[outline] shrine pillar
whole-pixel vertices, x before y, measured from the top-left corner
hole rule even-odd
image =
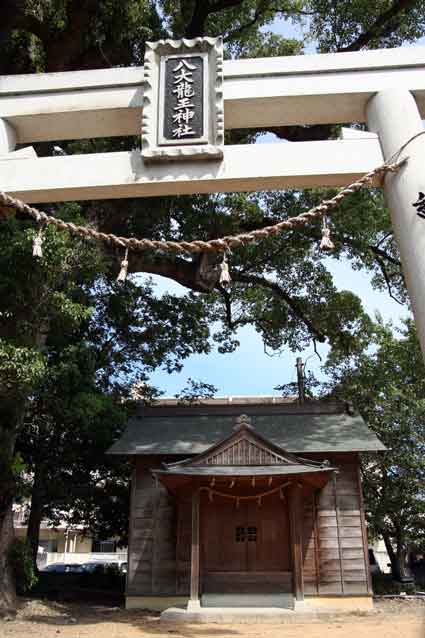
[[[303,605],[304,601],[303,557],[302,536],[302,484],[295,482],[289,486],[288,491],[289,520],[290,524],[291,538],[292,567],[293,575],[293,588],[295,608],[296,609]]]
[[[394,161],[399,161],[408,156],[408,161],[397,173],[387,173],[384,179],[384,189],[386,200],[391,216],[395,237],[399,247],[402,267],[412,307],[423,354],[425,357],[425,218],[420,217],[413,204],[418,201],[420,192],[425,192],[425,134],[412,140]],[[370,99],[366,108],[366,114],[369,131],[377,133],[385,160],[391,158],[408,140],[424,130],[420,114],[414,97],[408,90],[400,88],[382,90]]]
[[[200,611],[200,490],[198,486],[192,493],[192,529],[191,552],[191,568],[190,591],[190,598],[187,607],[188,611]]]
[[[0,118],[0,154],[6,154],[10,152],[14,151],[16,143],[16,136],[14,128],[4,119]]]

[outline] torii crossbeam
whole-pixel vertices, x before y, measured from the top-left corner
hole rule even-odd
[[[425,115],[425,47],[410,47],[377,51],[271,58],[224,62],[223,76],[224,128],[263,128],[290,125],[366,122],[370,132],[342,140],[263,145],[223,146],[222,159],[212,162],[198,162],[192,159],[161,164],[147,163],[138,151],[59,157],[37,158],[32,148],[14,150],[16,145],[41,141],[136,135],[140,133],[143,99],[143,68],[138,67],[63,73],[0,77],[0,189],[29,202],[39,202],[148,196],[301,187],[339,186],[348,184],[388,159],[411,138],[423,131],[422,119]],[[425,223],[413,205],[425,188],[425,135],[415,138],[398,158],[409,157],[407,164],[396,174],[386,176],[384,187],[422,346],[425,354]]]

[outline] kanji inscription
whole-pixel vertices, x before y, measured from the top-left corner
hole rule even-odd
[[[224,137],[223,83],[223,47],[221,38],[199,38],[176,40],[164,40],[146,43],[143,77],[142,146],[142,156],[145,162],[158,161],[219,160],[223,159]]]
[[[417,201],[412,204],[415,207],[417,211],[418,216],[419,216],[425,219],[425,193],[423,192],[419,192]]]
[[[204,96],[203,69],[204,59],[200,56],[171,58],[166,61],[165,67],[163,136],[165,140],[195,140],[203,137],[204,133],[203,117],[204,113],[203,94]]]

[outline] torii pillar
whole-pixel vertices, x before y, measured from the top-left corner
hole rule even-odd
[[[423,354],[425,358],[425,219],[419,217],[413,203],[417,201],[420,190],[425,192],[425,134],[412,141],[397,159],[409,158],[407,163],[396,173],[387,173],[384,182],[384,191],[401,257],[402,268],[411,302]],[[424,130],[417,104],[412,94],[406,89],[384,89],[369,100],[366,109],[367,122],[369,130],[377,133],[385,160],[389,159],[397,150],[411,138]]]

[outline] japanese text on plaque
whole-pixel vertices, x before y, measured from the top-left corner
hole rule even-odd
[[[204,133],[203,128],[203,59],[199,56],[189,56],[191,57],[172,58],[167,60],[166,65],[164,105],[164,139],[169,140],[174,140],[178,143],[187,140],[195,140],[202,137]]]

